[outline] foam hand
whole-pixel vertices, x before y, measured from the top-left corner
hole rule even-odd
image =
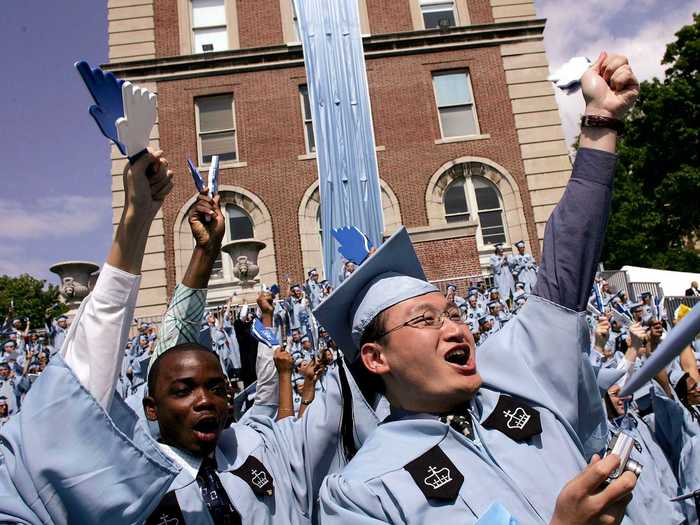
[[[200,173],[192,161],[188,158],[187,162],[198,193],[202,192],[205,186],[204,181]]]
[[[585,57],[574,57],[560,67],[549,76],[547,80],[554,82],[556,87],[563,89],[575,89],[579,87],[581,79],[590,66],[590,61]]]
[[[216,155],[212,156],[212,157],[208,175],[208,180],[209,196],[211,197],[215,196],[218,192],[219,165],[219,157]]]
[[[343,257],[359,266],[368,256],[372,247],[371,243],[367,237],[355,227],[348,227],[331,230],[332,235],[340,245],[338,251]]]
[[[117,78],[111,73],[105,73],[99,68],[91,68],[86,61],[79,61],[74,64],[96,104],[89,107],[89,112],[97,124],[103,135],[114,142],[123,155],[127,154],[126,149],[119,140],[115,122],[124,115],[124,109],[122,97],[122,84],[125,82]]]
[[[145,88],[141,88],[128,82],[124,82],[122,86],[122,96],[124,108],[124,116],[116,120],[116,125],[119,141],[125,146],[127,155],[132,165],[138,157],[145,152],[150,139],[150,133],[156,121],[156,96]]]

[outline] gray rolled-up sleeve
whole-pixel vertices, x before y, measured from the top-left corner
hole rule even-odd
[[[590,295],[590,289],[600,257],[611,205],[613,179],[618,156],[608,152],[581,147],[577,153],[572,175],[561,200],[552,213],[546,225],[541,267],[534,293],[555,303],[577,311],[583,311]]]

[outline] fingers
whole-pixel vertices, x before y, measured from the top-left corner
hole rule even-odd
[[[629,64],[625,64],[614,71],[610,79],[610,85],[613,90],[617,91],[621,91],[627,87],[634,88],[632,87],[638,86],[638,82]]]
[[[596,503],[602,506],[602,508],[606,508],[614,504],[623,504],[626,506],[630,499],[631,494],[637,482],[637,478],[635,474],[631,472],[626,472],[618,478],[607,485],[604,490],[595,496]]]
[[[579,475],[579,479],[587,493],[593,494],[608,477],[620,464],[620,458],[616,455],[612,454],[601,460],[597,455],[593,457],[589,466]]]
[[[154,200],[159,201],[163,201],[173,188],[173,177],[174,173],[170,170],[167,169],[166,176],[157,186],[151,185],[151,193]]]
[[[594,71],[596,74],[600,74],[600,70],[601,66],[607,57],[607,53],[605,51],[601,51],[598,57],[594,63],[592,64],[590,69]]]
[[[606,56],[601,65],[599,73],[603,77],[605,81],[609,83],[612,76],[616,70],[625,65],[629,65],[628,59],[624,55],[616,54],[611,54]]]

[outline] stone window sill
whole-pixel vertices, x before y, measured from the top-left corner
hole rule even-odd
[[[476,135],[443,138],[434,141],[435,145],[453,143],[489,139],[491,138],[490,134],[482,134]]]
[[[219,169],[236,168],[243,168],[248,166],[248,163],[240,161],[234,162],[219,162]],[[198,166],[198,170],[202,173],[207,172],[208,174],[209,164],[204,166]]]

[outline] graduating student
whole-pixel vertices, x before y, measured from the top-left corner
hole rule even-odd
[[[316,310],[315,315],[347,355],[356,354],[373,381],[371,391],[382,391],[392,406],[390,418],[381,424],[341,473],[328,476],[321,492],[322,523],[473,523],[494,508],[505,508],[519,524],[620,523],[636,479],[630,471],[605,486],[604,481],[620,462],[616,456],[586,461],[605,446],[605,419],[593,371],[586,354],[590,344],[585,324],[585,309],[607,223],[615,164],[616,133],[611,129],[583,127],[579,151],[569,185],[546,227],[543,260],[537,286],[518,316],[479,347],[479,371],[473,339],[457,312],[425,277],[405,229],[399,230]],[[636,97],[639,87],[624,57],[602,55],[582,79],[588,114],[620,118]],[[588,118],[586,122],[616,125],[611,120]],[[451,417],[458,429],[441,422]]]
[[[210,199],[204,190],[199,196],[189,217],[195,243],[195,249],[183,280],[176,288],[164,319],[148,377],[148,393],[143,402],[145,415],[151,423],[157,423],[160,439],[157,446],[182,469],[146,523],[161,523],[164,517],[184,523],[307,523],[311,521],[320,484],[326,473],[337,470],[345,463],[346,449],[355,449],[366,430],[376,427],[376,419],[343,365],[323,376],[324,395],[304,407],[303,418],[284,417],[274,422],[280,397],[279,375],[273,357],[280,349],[274,335],[272,293],[264,292],[257,298],[262,317],[252,322],[253,331],[260,340],[257,349],[257,384],[255,404],[240,422],[230,426],[226,382],[219,360],[214,353],[197,342],[198,324],[202,317],[210,274],[224,234],[225,220],[219,207],[218,198]],[[344,396],[354,397],[352,418],[344,404]],[[278,416],[290,416],[288,403]],[[301,338],[303,352],[309,340]],[[285,390],[292,387],[285,381]]]
[[[0,523],[42,524],[97,523],[104,525],[144,522],[178,472],[178,467],[161,452],[136,416],[113,391],[132,320],[139,286],[141,266],[150,226],[172,184],[172,175],[160,153],[148,153],[124,170],[125,207],[107,260],[91,293],[82,303],[60,352],[52,358],[25,398],[22,409],[3,426],[0,444]],[[153,175],[146,177],[147,168]]]
[[[536,261],[532,255],[525,252],[525,242],[521,240],[513,244],[519,252],[510,258],[511,268],[515,282],[521,282],[525,285],[524,288],[527,294],[531,293],[537,280],[537,266]]]
[[[513,292],[514,282],[510,267],[511,263],[509,258],[504,252],[502,243],[495,244],[495,253],[491,255],[489,260],[494,282],[494,287],[498,289],[503,300],[508,300]]]
[[[304,285],[304,289],[306,296],[309,300],[311,309],[315,309],[320,303],[324,294],[322,285],[319,282],[319,274],[316,268],[312,268],[308,273],[308,277]]]

